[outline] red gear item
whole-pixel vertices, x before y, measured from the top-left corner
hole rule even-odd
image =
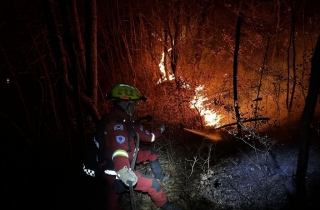
[[[118,109],[114,108],[110,111],[108,118],[112,120],[107,124],[106,129],[105,141],[107,150],[111,152],[115,170],[118,171],[125,166],[130,167],[129,159],[130,161],[133,157],[135,146],[135,142],[134,138],[129,138],[129,134],[127,126],[125,122],[130,120],[130,116],[124,112]],[[134,132],[138,133],[141,141],[147,142],[151,142],[160,137],[162,132],[157,128],[155,132],[151,133],[147,130],[146,131],[142,125],[133,125]],[[117,119],[123,119],[123,122],[117,122]]]
[[[136,164],[137,163],[141,163],[145,161],[153,161],[158,159],[158,158],[157,154],[154,154],[150,151],[152,150],[139,150],[137,156]]]
[[[160,185],[157,180],[149,176],[145,175],[142,174],[136,171],[135,172],[138,178],[138,183],[134,186],[134,190],[145,192],[149,193],[148,194],[158,207],[163,206],[168,200],[168,199],[163,189]],[[103,178],[107,181],[107,188],[108,192],[106,200],[106,205],[108,210],[121,210],[119,202],[119,198],[120,194],[117,194],[113,192],[113,183],[115,180],[115,176],[114,176],[103,174]]]
[[[131,129],[126,126],[128,125],[126,122],[130,121],[130,116],[124,112],[117,108],[113,108],[108,115],[108,118],[112,120],[107,124],[105,132],[105,137],[106,149],[110,151],[112,155],[112,159],[114,166],[115,171],[119,171],[121,169],[126,165],[130,169],[130,164],[129,160],[132,160],[135,148],[135,139],[129,136],[129,131],[127,131]],[[142,191],[143,192],[147,192],[151,198],[155,203],[159,207],[164,205],[168,201],[167,197],[158,181],[152,177],[140,173],[136,171],[135,172],[138,178],[138,183],[134,186],[134,190]],[[146,142],[151,142],[160,137],[161,136],[161,132],[158,128],[154,133],[150,133],[147,129],[146,131],[142,125],[133,125],[131,131],[139,134],[139,140]],[[152,161],[156,160],[158,156],[150,151],[139,151],[137,155],[137,163],[149,160]],[[110,202],[115,202],[118,197],[113,190],[109,189],[108,203],[108,209],[110,209]],[[110,179],[109,175],[102,175],[108,183],[108,186],[112,187],[114,180],[114,176]],[[119,208],[118,203],[114,208],[115,210]]]

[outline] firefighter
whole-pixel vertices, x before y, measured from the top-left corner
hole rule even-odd
[[[108,170],[101,176],[106,180],[108,188],[107,204],[108,210],[117,210],[121,208],[119,204],[121,193],[126,191],[130,181],[134,190],[148,193],[155,204],[163,210],[178,210],[183,209],[178,205],[169,201],[159,181],[166,182],[171,176],[164,173],[159,163],[158,156],[154,150],[138,150],[136,159],[136,163],[140,163],[148,160],[154,176],[145,175],[135,170],[130,171],[130,163],[135,153],[136,136],[142,141],[147,142],[152,142],[159,138],[166,128],[166,124],[164,123],[152,133],[147,130],[139,123],[134,123],[131,118],[138,104],[141,100],[146,101],[146,98],[142,97],[136,88],[127,84],[117,84],[113,86],[110,94],[107,94],[107,98],[113,100],[113,106],[109,113],[104,116],[106,123],[104,135],[104,141],[106,150],[105,161],[99,166]]]

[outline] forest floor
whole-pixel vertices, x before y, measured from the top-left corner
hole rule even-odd
[[[161,183],[169,199],[180,204],[187,210],[200,210],[204,209],[221,210],[288,210],[294,209],[294,194],[295,190],[294,175],[296,170],[298,151],[298,130],[293,128],[287,132],[282,131],[279,139],[268,152],[260,152],[265,148],[258,146],[254,149],[243,142],[234,138],[224,138],[217,142],[182,131],[180,137],[174,138],[169,136],[176,132],[169,129],[161,139],[151,144],[141,144],[141,149],[154,149],[158,152],[159,158],[165,172],[171,174],[172,178],[167,183]],[[62,150],[60,145],[53,145],[39,152],[31,151],[26,144],[19,141],[20,137],[8,129],[10,136],[3,133],[0,147],[1,165],[1,182],[0,189],[2,193],[0,200],[5,209],[32,209],[36,208],[49,210],[64,209],[108,209],[105,205],[105,198],[107,194],[103,180],[87,176],[82,173],[82,163],[76,163]],[[320,140],[319,126],[313,128],[310,150],[307,180],[308,200],[307,210],[320,209]],[[136,210],[158,210],[147,194],[139,192],[134,192]],[[148,162],[136,165],[136,170],[146,174],[152,175]],[[129,193],[124,193],[121,203],[124,210],[131,210]]]
[[[204,209],[221,210],[288,210],[295,209],[295,177],[298,153],[298,131],[293,128],[289,131],[289,136],[282,138],[285,133],[282,130],[278,140],[270,136],[276,142],[266,151],[265,145],[252,148],[248,144],[234,138],[228,138],[217,142],[213,142],[207,139],[203,139],[198,142],[186,142],[182,143],[178,140],[171,142],[166,138],[154,146],[154,149],[158,150],[160,160],[163,166],[164,170],[172,175],[172,179],[168,182],[162,184],[163,187],[170,200],[177,202],[186,209],[191,210],[200,210]],[[315,129],[311,137],[311,144],[309,154],[309,162],[306,181],[307,185],[308,199],[308,210],[320,209],[320,202],[319,198],[320,192],[320,136],[319,129]],[[140,210],[156,210],[158,209],[146,194],[135,192],[136,207]],[[148,162],[137,166],[136,169],[145,174],[152,175]],[[124,209],[130,210],[130,199],[129,194],[125,194],[122,202]],[[256,144],[253,142],[248,142],[252,145]],[[197,139],[195,135],[193,140]]]

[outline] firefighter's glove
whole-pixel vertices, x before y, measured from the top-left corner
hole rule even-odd
[[[132,182],[132,186],[133,186],[137,183],[138,179],[134,172],[127,168],[127,166],[124,166],[122,169],[117,172],[117,175],[122,182],[126,185],[129,186],[129,182],[131,181]]]
[[[165,129],[168,125],[167,121],[166,123],[165,121],[159,128],[162,134],[164,132],[165,130]]]

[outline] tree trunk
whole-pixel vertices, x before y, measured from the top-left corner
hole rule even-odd
[[[241,23],[242,21],[240,16],[238,16],[236,26],[236,38],[235,45],[233,69],[233,83],[234,101],[235,113],[236,117],[238,134],[240,136],[242,135],[242,131],[240,123],[241,118],[240,120],[239,106],[237,90],[237,65],[238,55],[239,49],[240,39]]]
[[[176,13],[173,18],[174,32],[174,34],[170,41],[171,41],[171,45],[172,47],[170,59],[171,69],[173,74],[175,78],[176,84],[179,78],[178,65],[178,49],[180,40],[180,35],[181,31],[180,26],[180,16],[181,4],[180,0],[178,0],[178,1],[174,3],[174,6]]]
[[[310,139],[309,134],[310,126],[314,113],[315,108],[317,103],[318,95],[320,91],[320,82],[319,84],[320,78],[320,36],[319,36],[313,57],[311,63],[312,64],[311,69],[310,79],[308,92],[301,120],[300,131],[299,137],[300,141],[298,159],[296,177],[297,201],[300,209],[307,209],[306,194],[307,194],[306,189],[306,181],[309,153]]]
[[[97,75],[97,58],[98,60],[97,53],[97,19],[96,0],[91,0],[89,1],[85,1],[86,15],[86,35],[85,39],[86,43],[86,56],[87,64],[86,62],[87,68],[86,82],[87,86],[87,94],[92,100],[92,106],[96,106],[97,102],[97,92],[98,88]]]
[[[258,118],[259,116],[259,102],[263,99],[261,98],[260,97],[260,93],[262,86],[262,80],[264,75],[265,69],[267,65],[267,57],[269,49],[270,43],[270,36],[269,36],[267,41],[266,50],[265,52],[263,61],[262,66],[259,73],[260,73],[259,82],[257,89],[257,95],[254,101],[255,101],[254,114],[253,118]],[[255,127],[257,126],[257,122],[256,120],[254,125]]]
[[[58,108],[56,101],[56,99],[53,86],[51,81],[49,71],[45,62],[42,55],[38,45],[35,41],[35,39],[33,36],[32,32],[30,30],[30,36],[32,37],[33,41],[33,45],[34,45],[40,59],[40,64],[42,68],[41,70],[42,70],[45,76],[45,78],[46,86],[48,87],[50,98],[50,103],[52,104],[52,108],[55,119],[55,123],[57,127],[57,130],[58,136],[62,136],[62,131],[61,122],[58,110],[57,108]]]
[[[64,35],[61,30],[59,23],[60,21],[54,12],[53,3],[49,0],[46,1],[41,1],[46,15],[46,22],[48,26],[48,30],[50,31],[51,40],[53,40],[51,44],[54,48],[56,63],[59,63],[62,70],[64,85],[69,93],[74,93],[75,90],[73,85],[70,81],[69,74],[69,60],[67,59],[72,59],[78,63],[77,58],[72,58],[67,56],[74,56],[70,52],[74,53],[73,40],[71,44],[67,43],[69,47],[67,51],[63,42]],[[97,106],[97,91],[98,87],[97,83],[97,56],[96,23],[96,8],[94,8],[92,13],[93,17],[87,19],[94,19],[91,27],[92,31],[91,33],[95,35],[92,39],[89,39],[93,47],[88,47],[87,51],[91,50],[88,56],[91,58],[87,61],[87,67],[90,62],[89,68],[90,67],[89,81],[90,85],[86,84],[87,88],[89,85],[90,89],[89,97],[81,91],[78,92],[80,98],[82,103],[84,103],[91,113],[96,123],[100,119],[100,115]],[[69,27],[65,27],[65,32],[68,33]],[[73,83],[79,83],[75,79],[73,76]],[[92,6],[96,7],[95,0]],[[59,2],[64,5],[64,1]],[[66,24],[69,22],[65,21],[63,22]],[[74,65],[76,64],[70,63]]]
[[[200,17],[198,22],[197,20],[197,33],[196,37],[198,38],[195,42],[194,46],[195,56],[194,68],[192,82],[193,80],[193,84],[195,84],[199,81],[194,81],[195,77],[195,75],[199,72],[201,60],[202,60],[202,53],[204,49],[203,43],[205,39],[204,36],[203,27],[204,29],[205,22],[207,18],[207,11],[210,6],[211,2],[205,1],[200,1],[199,3],[201,7],[201,19]]]
[[[67,9],[71,7],[70,6],[68,1],[60,0],[60,8],[62,19],[62,23],[64,30],[64,35],[66,46],[68,58],[71,68],[68,68],[68,72],[66,74],[70,75],[70,83],[72,84],[73,90],[72,94],[76,119],[77,131],[77,139],[72,144],[77,147],[75,151],[84,151],[86,143],[86,138],[84,118],[83,110],[80,98],[80,94],[81,92],[79,75],[81,75],[81,68],[78,61],[74,46],[75,46],[75,42],[71,32],[71,30],[73,27],[72,23],[73,23],[72,19],[70,15],[70,11]]]
[[[75,30],[75,34],[77,41],[74,46],[78,48],[74,50],[78,50],[77,54],[79,55],[79,64],[80,68],[79,73],[79,79],[81,83],[80,84],[84,87],[82,88],[86,89],[85,84],[84,76],[86,72],[86,64],[85,51],[83,38],[82,33],[80,28],[80,24],[78,14],[76,3],[76,0],[71,0],[71,11],[73,23]]]
[[[292,15],[291,23],[290,40],[287,52],[287,64],[288,68],[287,89],[287,97],[286,101],[288,112],[289,113],[291,113],[296,86],[296,66],[295,62],[296,58],[295,45],[295,7],[296,7],[295,2],[296,4],[295,0],[290,0],[290,4]],[[290,51],[292,45],[292,64],[293,82],[291,91],[291,95],[290,92],[290,79],[291,81],[290,74]]]

